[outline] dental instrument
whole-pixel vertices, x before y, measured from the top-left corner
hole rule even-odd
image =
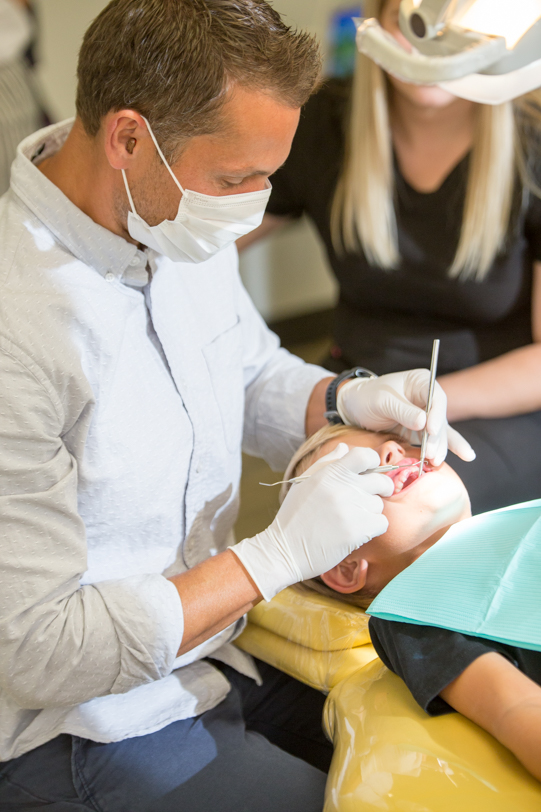
[[[405,468],[413,468],[420,464],[420,460],[419,462],[397,465],[384,465],[373,469],[369,469],[361,474],[360,475],[379,473],[386,473]],[[266,483],[260,482],[259,485],[267,487],[272,487],[285,484],[294,484],[309,479],[311,475],[302,475],[290,479],[272,483]]]
[[[402,0],[399,9],[399,28],[412,47],[409,51],[384,29],[376,18],[356,19],[358,49],[391,74],[405,81],[425,85],[440,85],[457,96],[485,104],[502,104],[541,86],[541,0]]]
[[[436,377],[439,353],[440,341],[439,339],[434,339],[433,346],[430,371],[429,389],[426,410],[426,422],[422,437],[421,452],[419,472],[419,477],[422,477],[426,454],[426,450],[428,438],[428,431],[427,427],[429,414],[431,410]]]

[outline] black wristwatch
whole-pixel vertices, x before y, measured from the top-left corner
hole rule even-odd
[[[333,379],[327,388],[326,392],[325,407],[326,408],[325,417],[330,424],[344,424],[337,410],[337,396],[338,386],[344,381],[349,379],[360,378],[373,379],[378,377],[374,372],[362,367],[355,367],[355,368],[345,371]]]

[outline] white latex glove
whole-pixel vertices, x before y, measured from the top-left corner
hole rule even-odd
[[[335,460],[315,470],[308,469],[309,478],[294,485],[288,493],[274,521],[266,530],[252,538],[243,540],[231,549],[239,558],[266,601],[286,587],[303,580],[318,576],[337,565],[354,550],[387,530],[389,521],[382,515],[383,501],[377,494],[390,497],[395,487],[390,478],[382,474],[357,475],[380,465],[379,455],[371,448],[354,448],[339,460],[336,448],[328,457]]]
[[[375,379],[354,379],[340,386],[337,398],[337,411],[347,425],[357,425],[370,430],[395,432],[407,441],[420,444],[420,435],[426,424],[426,406],[428,395],[430,372],[423,369],[387,374]],[[447,410],[446,394],[436,381],[428,425],[427,458],[437,466],[445,460],[448,448],[465,461],[472,461],[476,455],[469,443],[455,430],[448,425],[446,414]]]

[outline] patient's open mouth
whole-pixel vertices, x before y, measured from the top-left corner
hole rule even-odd
[[[401,467],[411,464],[412,467],[402,467],[397,470],[392,471],[387,474],[393,480],[395,488],[393,496],[402,492],[417,482],[419,478],[419,470],[418,466],[419,460],[412,458],[404,458],[400,463]],[[429,473],[433,471],[432,466],[425,461],[423,477],[425,473]]]

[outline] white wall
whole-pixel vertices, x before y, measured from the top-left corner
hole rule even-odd
[[[245,283],[256,304],[266,319],[271,320],[309,312],[331,306],[336,296],[336,285],[328,270],[317,236],[307,222],[302,221],[287,228],[283,233],[276,235],[249,249],[241,259],[241,273]],[[76,83],[76,67],[77,55],[83,34],[90,22],[106,4],[106,0],[35,0],[40,22],[40,77],[49,109],[54,117],[59,120],[73,115]],[[273,5],[284,17],[288,24],[305,28],[324,39],[329,17],[334,8],[350,5],[347,0],[276,0]]]
[[[311,312],[333,306],[337,296],[337,286],[334,278],[329,270],[322,246],[313,226],[304,218],[299,222],[287,227],[283,232],[272,236],[249,249],[241,256],[241,274],[245,284],[258,308],[265,318],[270,321]],[[334,8],[353,5],[349,0],[274,0],[273,5],[281,13],[288,24],[308,29],[320,39],[324,48],[328,21]]]
[[[49,109],[55,119],[60,120],[74,115],[74,103],[76,87],[76,72],[77,56],[84,32],[90,23],[107,3],[107,0],[34,0],[40,23],[40,55],[39,74]]]

